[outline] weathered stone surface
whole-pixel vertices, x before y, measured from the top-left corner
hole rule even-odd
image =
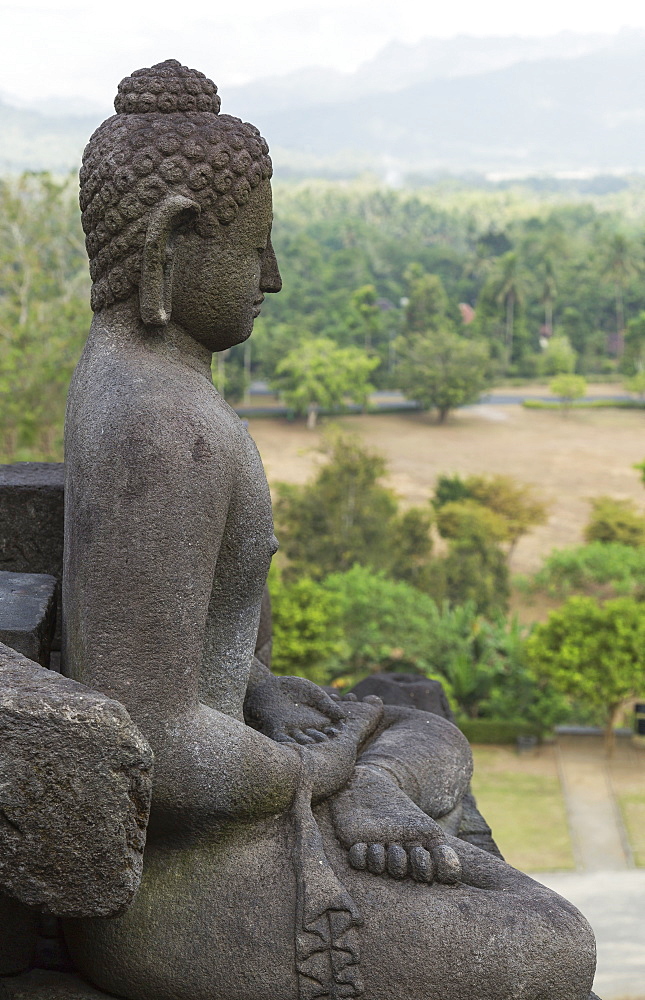
[[[60,463],[16,463],[0,466],[0,571],[54,575],[60,585],[63,557],[64,491],[64,465]],[[60,617],[55,632],[56,648],[60,648]]]
[[[62,569],[63,547],[64,467],[63,463],[16,463],[8,465],[0,465],[0,569],[4,571],[51,574],[60,579]]]
[[[118,912],[131,902],[139,883],[150,799],[152,754],[122,705],[69,679],[48,671],[6,646],[0,644],[0,889],[25,903],[64,916],[104,916]]]
[[[104,1000],[108,995],[98,990],[77,976],[72,974],[40,970],[34,970],[25,974],[0,980],[0,1000]]]
[[[49,666],[50,651],[55,623],[57,582],[52,575],[0,571],[0,642],[5,644],[45,667]]]

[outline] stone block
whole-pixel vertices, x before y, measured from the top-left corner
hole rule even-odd
[[[152,752],[122,705],[70,679],[43,668],[6,646],[0,644],[0,891],[44,912],[70,917],[112,915],[125,909],[133,898],[140,881],[151,790]]]
[[[0,571],[51,574],[59,580],[62,574],[64,503],[64,465],[60,463],[17,463],[8,465],[0,465]]]
[[[55,623],[57,582],[54,576],[42,574],[18,573],[0,571],[0,641],[32,660],[45,667],[49,666],[50,651]]]
[[[64,484],[65,468],[63,463],[16,463],[0,466],[0,571],[46,574],[56,577],[59,587],[62,575],[64,524]],[[55,634],[55,647],[60,649],[60,615]]]

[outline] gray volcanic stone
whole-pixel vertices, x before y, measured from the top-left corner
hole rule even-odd
[[[60,579],[62,571],[64,494],[64,465],[60,463],[17,463],[8,465],[0,465],[0,570],[15,572],[52,574]]]
[[[15,463],[0,466],[0,571],[46,574],[56,577],[59,587],[62,575],[64,522],[64,483],[65,469],[63,463]],[[54,647],[60,650],[61,624],[59,612],[55,634]],[[57,594],[60,613],[60,593]]]
[[[55,622],[57,581],[52,575],[8,572],[0,571],[0,641],[32,660],[45,667],[49,667],[49,657]]]
[[[30,905],[61,916],[108,916],[120,911],[131,902],[140,882],[145,834],[150,802],[152,753],[122,705],[78,683],[44,669],[8,647],[0,643],[0,890]]]

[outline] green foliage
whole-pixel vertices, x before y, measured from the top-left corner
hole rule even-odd
[[[437,600],[445,600],[456,606],[471,601],[479,614],[491,616],[506,612],[510,593],[508,567],[505,556],[496,543],[486,539],[478,541],[470,540],[466,541],[456,540],[451,544],[447,555],[433,565],[435,574],[431,592]]]
[[[451,409],[476,401],[483,390],[490,383],[489,351],[485,342],[468,340],[444,329],[399,338],[397,342],[399,361],[395,377],[397,386],[406,397],[417,402],[422,409],[437,408],[439,422],[443,423]]]
[[[577,353],[573,348],[568,337],[564,335],[551,337],[546,348],[540,357],[538,367],[540,375],[548,377],[573,373],[576,367]]]
[[[618,598],[601,605],[591,597],[575,596],[570,598],[557,610],[551,613],[546,623],[537,625],[526,644],[528,662],[537,677],[549,683],[564,695],[588,705],[604,717],[608,738],[615,723],[618,711],[627,699],[645,694],[645,605],[629,597]]]
[[[413,579],[421,570],[431,547],[429,532],[430,518],[423,512],[399,515],[397,500],[393,492],[378,482],[386,470],[383,457],[366,449],[357,437],[339,434],[328,438],[326,444],[329,461],[322,467],[313,481],[303,486],[278,484],[275,513],[283,551],[290,562],[287,572],[291,575],[304,574],[320,579],[331,572],[348,570],[356,563]]]
[[[540,735],[540,731],[530,724],[525,722],[507,721],[501,719],[481,718],[470,719],[466,718],[458,720],[460,728],[470,743],[483,745],[488,744],[502,745],[507,744],[515,744],[520,737]]]
[[[504,521],[496,512],[485,507],[472,498],[460,501],[446,503],[437,511],[436,520],[438,531],[444,538],[471,546],[479,546],[491,542],[501,542],[507,538],[507,530]]]
[[[459,475],[438,477],[432,504],[437,511],[437,523],[441,534],[447,538],[465,538],[472,535],[475,530],[479,510],[479,535],[495,541],[508,542],[511,551],[522,535],[535,526],[545,523],[547,516],[547,506],[530,485],[519,483],[510,476],[498,475],[488,476],[472,475],[462,479]],[[450,508],[448,512],[440,513],[446,505]],[[464,528],[459,528],[460,518]],[[472,525],[468,529],[468,518]]]
[[[587,386],[585,378],[579,375],[567,374],[561,374],[552,380],[549,387],[552,394],[561,398],[561,405],[563,409],[568,409],[575,400],[583,398],[586,392]]]
[[[638,371],[624,382],[624,386],[627,391],[637,394],[642,402],[645,402],[645,369]]]
[[[437,332],[446,329],[449,302],[442,280],[438,275],[424,273],[422,268],[418,265],[412,265],[406,272],[404,276],[408,282],[408,300],[405,309],[405,330],[409,333],[424,333],[428,331]]]
[[[434,601],[407,583],[393,580],[364,566],[354,565],[348,572],[329,574],[320,586],[337,601],[345,646],[343,652],[341,669],[346,682],[354,683],[368,672],[392,669],[431,674],[433,670],[432,657],[432,632],[440,616]]]
[[[286,403],[298,413],[308,415],[308,426],[315,427],[317,413],[320,409],[337,410],[341,408],[346,397],[365,406],[373,387],[368,380],[370,374],[378,364],[378,359],[369,357],[355,347],[339,348],[331,339],[321,338],[304,342],[285,356],[277,365],[272,385],[283,397]]]
[[[565,597],[573,593],[592,594],[608,589],[614,595],[645,596],[645,549],[609,542],[594,542],[588,545],[554,550],[545,560],[543,567],[534,575],[529,584],[530,590],[542,590],[554,597]]]
[[[466,483],[460,476],[455,474],[454,476],[440,475],[437,479],[433,497],[431,501],[433,507],[438,510],[446,504],[468,499],[472,499],[471,493]]]
[[[75,194],[68,183],[55,181],[45,173],[0,182],[0,340],[2,344],[0,364],[0,452],[5,460],[37,458],[62,458],[62,428],[67,387],[90,325],[89,278]]]
[[[616,543],[626,546],[638,547],[645,545],[645,516],[638,509],[633,500],[625,499],[616,499],[610,496],[599,496],[590,500],[592,511],[590,519],[585,529],[584,535],[587,542]]]
[[[272,571],[270,580],[272,604],[273,638],[272,669],[277,674],[305,676],[316,683],[328,683],[332,664],[336,662],[343,648],[343,638],[339,615],[339,603],[332,592],[323,590],[320,585],[305,576],[290,582],[284,582],[276,571]]]

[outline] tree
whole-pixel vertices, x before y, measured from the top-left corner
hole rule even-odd
[[[553,333],[553,314],[554,304],[557,293],[557,285],[553,258],[548,254],[544,259],[544,276],[541,295],[541,302],[544,307],[544,324],[550,335]]]
[[[437,514],[438,529],[449,541],[449,550],[447,555],[433,564],[434,576],[434,587],[430,590],[438,601],[447,600],[452,606],[472,603],[478,614],[490,616],[506,612],[509,598],[509,574],[505,555],[498,544],[506,532],[502,517],[472,501],[466,500],[445,505]]]
[[[539,358],[539,371],[542,376],[556,376],[562,374],[572,374],[575,370],[577,358],[577,353],[572,347],[568,337],[564,335],[550,338],[547,346]]]
[[[496,297],[497,302],[505,308],[505,335],[506,365],[510,364],[513,354],[513,342],[515,315],[516,308],[522,301],[524,293],[524,278],[521,263],[516,251],[508,251],[499,259],[497,280]]]
[[[430,330],[435,331],[447,328],[448,298],[442,280],[438,275],[425,273],[419,265],[412,265],[406,272],[405,277],[408,283],[408,300],[405,309],[405,329],[411,333],[423,333]]]
[[[397,347],[400,359],[396,372],[396,384],[406,397],[416,401],[422,409],[437,408],[439,423],[444,423],[451,409],[476,401],[490,381],[489,350],[486,343],[467,339],[444,330],[398,338]]]
[[[316,683],[325,684],[329,682],[334,666],[343,650],[343,635],[340,620],[340,605],[334,594],[306,576],[290,582],[284,582],[278,573],[272,569],[270,583],[273,636],[272,669],[276,674],[304,676]]]
[[[392,580],[382,573],[357,564],[346,572],[329,574],[320,586],[336,600],[345,643],[342,672],[345,683],[356,683],[366,672],[393,669],[431,674],[433,670],[432,659],[432,633],[439,615],[434,601],[405,582]]]
[[[645,402],[645,368],[624,381],[624,386],[626,390],[639,396],[641,402]]]
[[[565,695],[592,707],[604,721],[607,749],[612,750],[613,732],[622,708],[628,700],[645,694],[645,605],[629,597],[611,600],[602,605],[590,597],[577,596],[570,598],[558,609],[550,614],[547,622],[536,626],[526,645],[528,661],[537,677],[546,680]]]
[[[548,516],[548,506],[531,485],[518,482],[509,476],[501,475],[485,476],[473,475],[466,478],[465,483],[470,495],[475,501],[496,514],[505,523],[505,541],[509,544],[509,556],[521,537],[534,527],[544,524]]]
[[[467,512],[473,509],[463,505],[458,501],[468,501],[485,509],[496,517],[489,523],[490,539],[509,543],[508,553],[511,554],[520,537],[533,527],[545,523],[547,516],[547,506],[530,485],[519,483],[510,476],[498,475],[489,476],[471,475],[463,479],[457,475],[438,477],[431,505],[439,512],[447,505],[453,508],[452,520],[459,511]],[[457,538],[460,533],[456,525],[451,531],[444,512],[443,517],[444,529],[439,531],[447,537]],[[439,514],[438,520],[441,526],[441,519]]]
[[[283,397],[288,406],[293,407],[297,413],[307,414],[307,425],[311,430],[315,427],[320,408],[339,409],[346,397],[364,406],[374,387],[368,381],[370,373],[379,365],[379,359],[366,356],[364,352],[354,347],[339,348],[328,337],[303,342],[278,363],[272,385]]]
[[[621,348],[625,327],[624,293],[627,282],[638,271],[638,261],[634,246],[625,234],[621,232],[616,232],[610,237],[605,256],[603,271],[604,278],[614,286],[615,301],[616,331],[618,343],[618,353],[622,353]]]
[[[645,515],[638,511],[634,502],[628,499],[618,499],[608,496],[600,496],[591,499],[592,513],[584,533],[585,540],[589,543],[596,541],[604,543],[617,543],[634,547],[639,547],[645,545]]]
[[[354,563],[412,578],[420,572],[424,561],[430,552],[430,518],[422,511],[419,517],[399,513],[395,494],[379,482],[385,471],[385,462],[381,456],[366,449],[356,436],[337,434],[329,436],[324,445],[329,458],[312,481],[302,486],[278,484],[275,513],[282,550],[291,563],[286,572],[288,576],[303,574],[320,580],[330,572],[350,570]]]
[[[585,397],[587,386],[586,380],[581,376],[570,374],[561,374],[551,381],[549,388],[552,394],[561,398],[561,404],[564,411],[568,411],[575,400]]]

